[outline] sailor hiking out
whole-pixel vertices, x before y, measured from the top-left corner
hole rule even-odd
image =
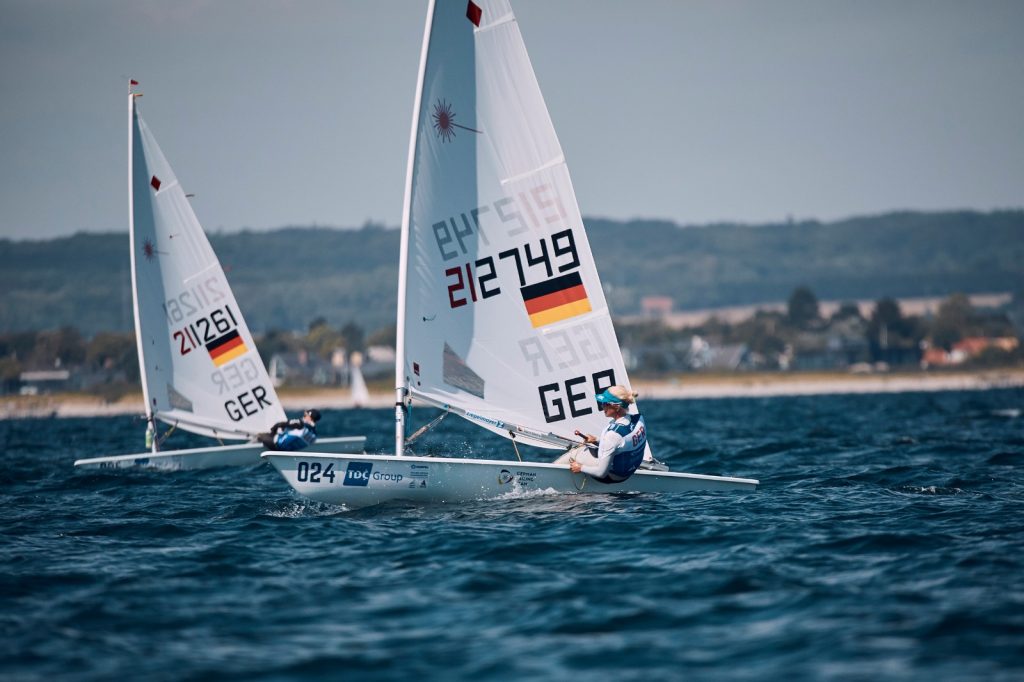
[[[573,472],[586,474],[601,483],[618,483],[626,480],[639,468],[644,459],[647,440],[645,423],[641,414],[629,414],[629,406],[634,403],[637,393],[617,385],[609,388],[597,396],[598,405],[611,421],[600,437],[576,431],[576,435],[583,437],[588,446],[596,445],[596,454],[589,448],[569,458],[569,465]]]
[[[305,449],[317,441],[316,424],[321,418],[320,412],[314,408],[305,411],[301,419],[295,419],[279,422],[273,425],[269,433],[262,433],[257,435],[257,440],[270,450],[285,451],[296,451]]]

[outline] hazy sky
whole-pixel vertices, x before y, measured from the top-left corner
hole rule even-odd
[[[839,217],[898,209],[996,208],[1024,206],[1024,2],[718,1],[512,0],[569,166],[584,216],[665,218],[685,223]],[[395,226],[400,220],[409,130],[426,1],[241,0],[0,0],[0,236],[20,238],[127,229],[127,76],[141,81],[140,109],[192,200],[201,222],[210,231],[315,224],[351,227],[370,220]]]

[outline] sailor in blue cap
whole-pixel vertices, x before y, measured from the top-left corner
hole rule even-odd
[[[576,431],[576,435],[581,436],[588,445],[596,445],[596,455],[588,449],[569,464],[573,472],[586,474],[603,483],[615,483],[627,480],[640,466],[643,461],[647,442],[645,423],[641,414],[630,414],[629,407],[634,404],[637,394],[622,386],[616,385],[610,387],[597,396],[598,405],[611,421],[600,437]]]

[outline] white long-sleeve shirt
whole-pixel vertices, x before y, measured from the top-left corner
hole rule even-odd
[[[613,429],[607,429],[601,434],[597,448],[596,459],[594,463],[586,463],[580,462],[582,472],[597,478],[603,478],[607,475],[614,456],[624,444],[624,437]],[[623,416],[611,423],[617,425],[630,426],[630,420],[628,416]]]

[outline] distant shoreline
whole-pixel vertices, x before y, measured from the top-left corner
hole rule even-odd
[[[849,374],[821,372],[799,373],[742,373],[711,375],[685,375],[677,381],[636,381],[634,388],[646,399],[726,398],[845,394],[895,393],[998,389],[1024,387],[1024,367],[989,370],[923,373]]]
[[[1024,388],[1024,367],[968,372],[902,373],[858,375],[835,373],[773,373],[687,374],[664,380],[638,379],[632,383],[642,400],[763,397],[979,390],[1007,388]],[[113,402],[105,402],[100,398],[85,394],[56,394],[37,396],[0,396],[0,419],[52,417],[65,418],[115,416],[141,414],[142,394],[131,394]],[[293,412],[310,407],[325,409],[350,409],[353,405],[348,389],[310,389],[283,389],[279,394],[286,411]],[[368,408],[385,408],[393,405],[394,395],[391,390],[371,390]]]

